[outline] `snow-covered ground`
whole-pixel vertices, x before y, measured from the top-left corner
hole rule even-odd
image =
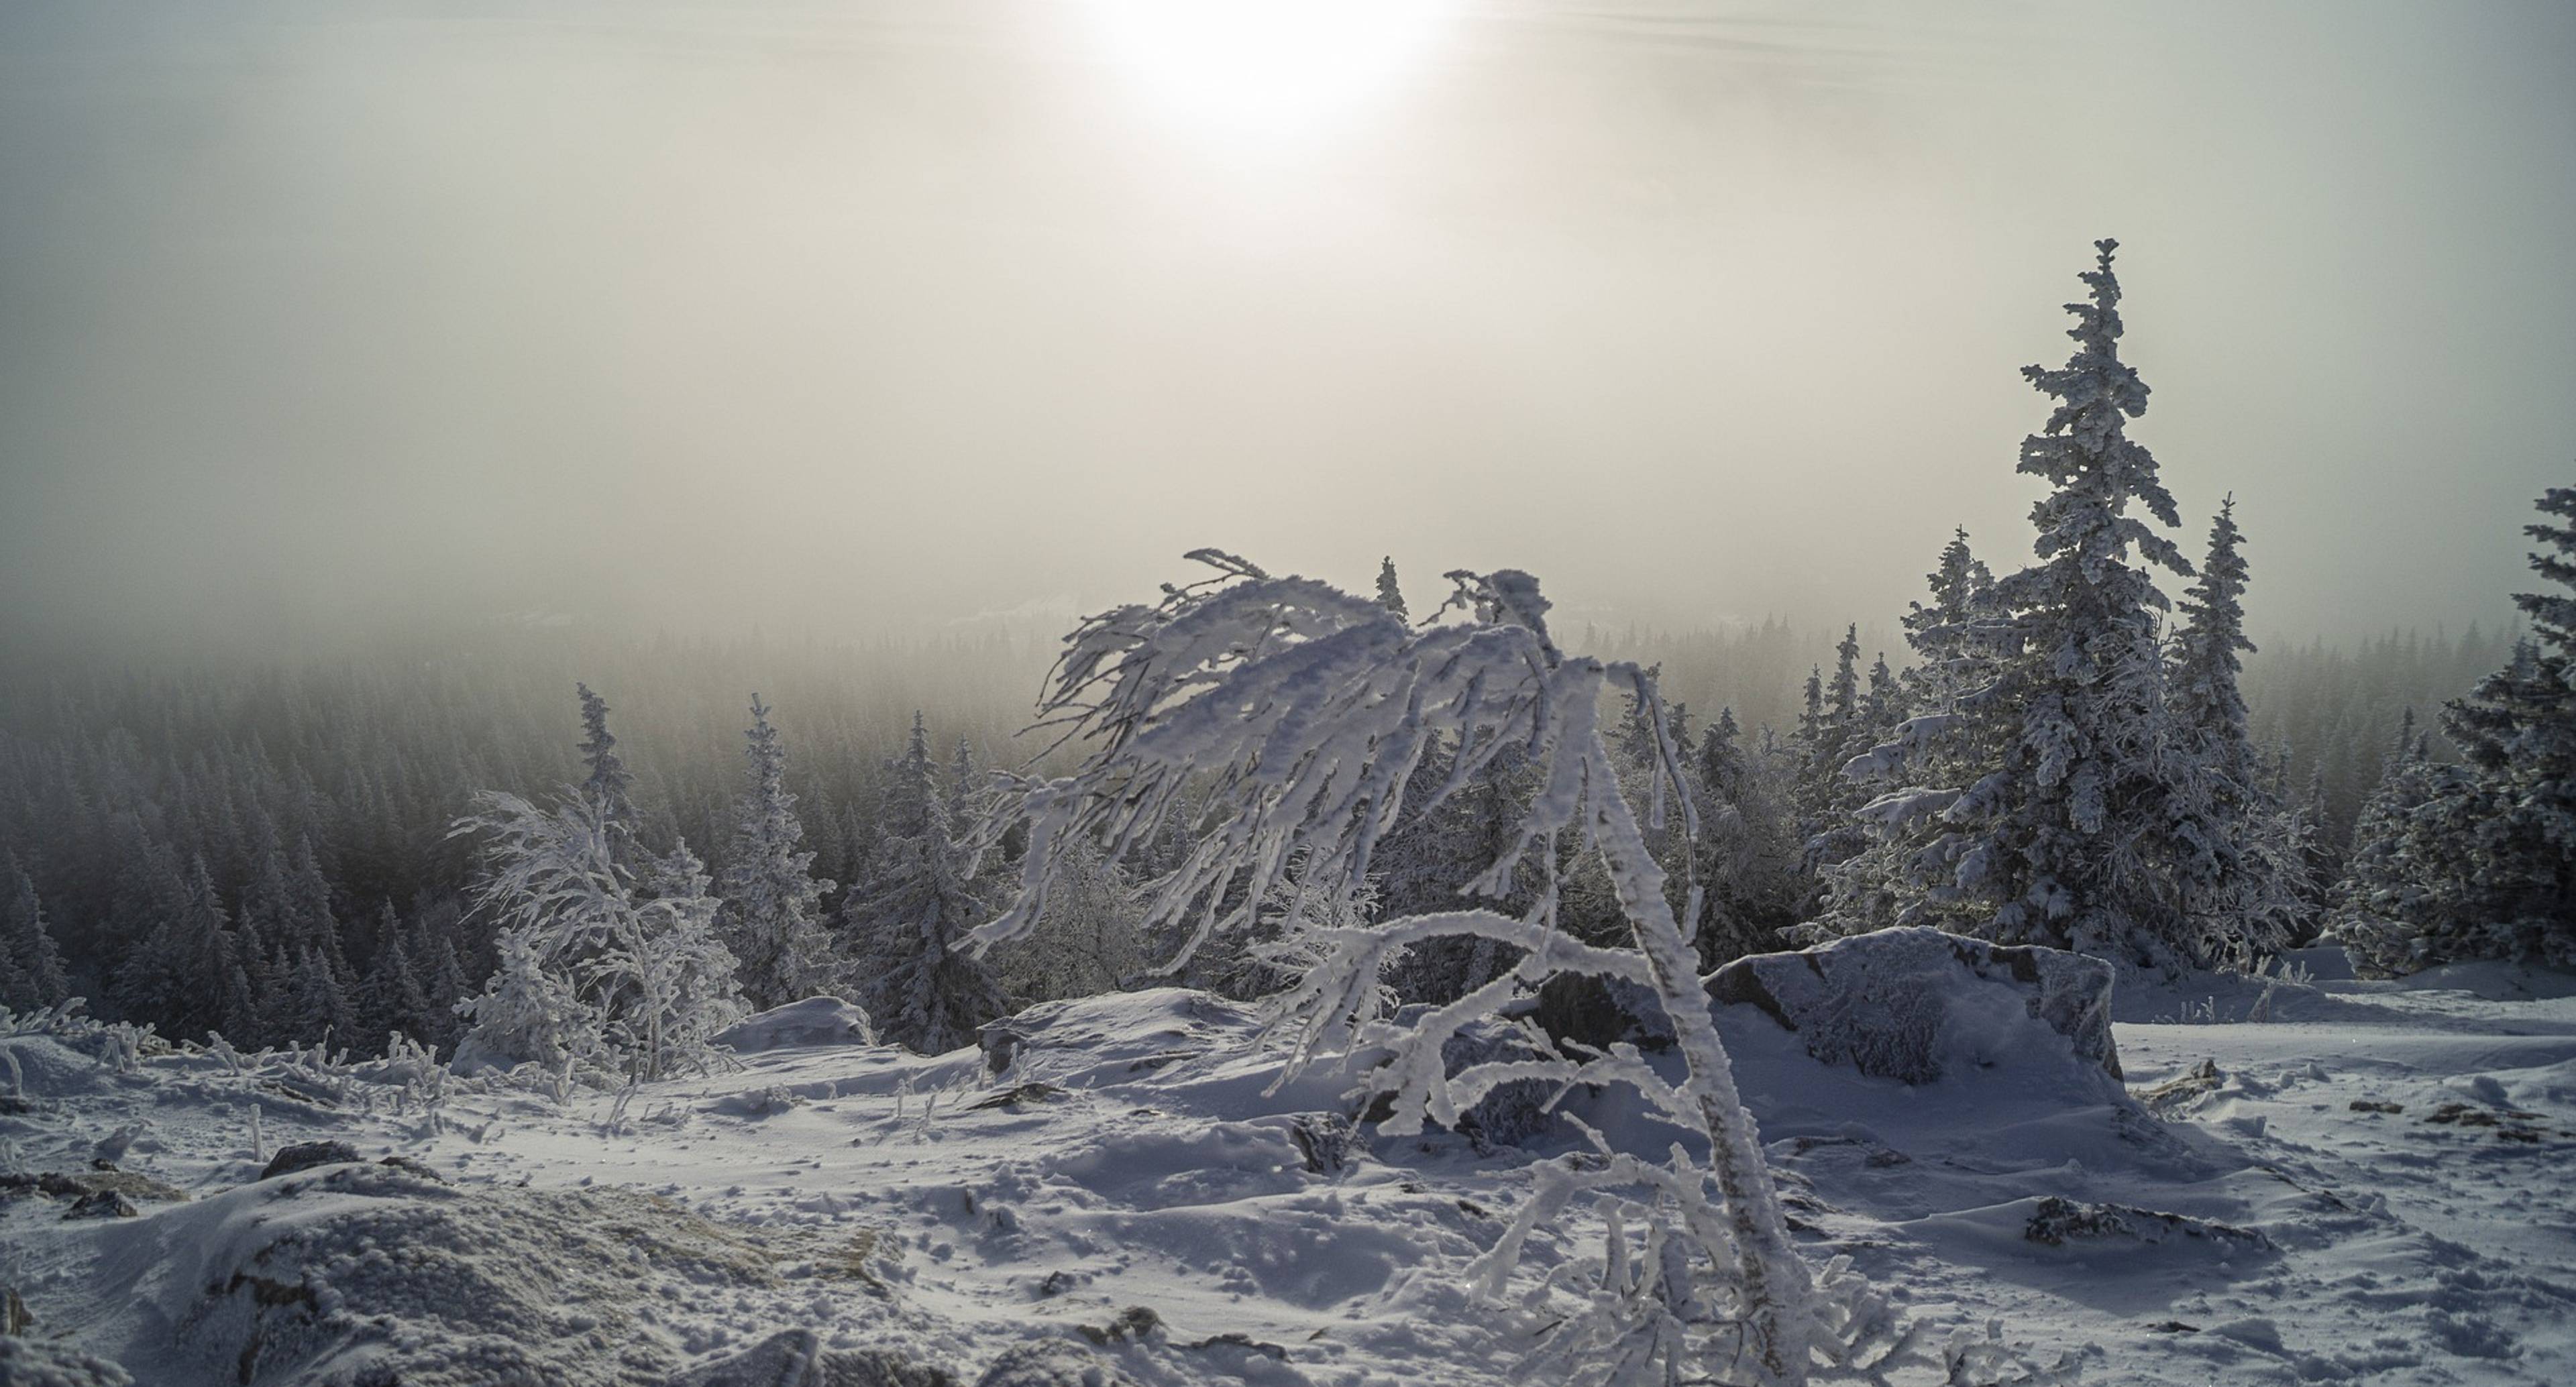
[[[1539,1315],[1542,1278],[1579,1260],[1600,1229],[1586,1211],[1541,1230],[1502,1304],[1479,1302],[1462,1275],[1523,1197],[1526,1164],[1558,1155],[1350,1129],[1337,1073],[1278,1078],[1249,1010],[1197,994],[1163,990],[1064,1004],[1029,1018],[1032,1040],[998,1076],[974,1051],[930,1058],[844,1042],[753,1051],[736,1070],[610,1096],[449,1082],[388,1065],[343,1072],[278,1056],[165,1055],[118,1065],[95,1034],[4,1039],[0,1169],[98,1182],[103,1153],[130,1178],[136,1217],[68,1217],[70,1198],[24,1189],[0,1209],[0,1281],[24,1298],[38,1346],[0,1347],[0,1382],[32,1382],[94,1354],[153,1387],[279,1382],[596,1383],[1231,1383],[1420,1387],[1502,1381]],[[1810,1250],[1846,1252],[1922,1317],[2002,1334],[2095,1383],[2576,1382],[2576,1001],[2565,979],[2487,967],[2393,985],[2180,988],[2122,998],[2116,1031],[2127,1091],[2041,1030],[1999,1028],[1950,1076],[1915,1088],[1820,1063],[1749,1007],[1723,1008],[1741,1079]],[[363,1160],[258,1178],[283,1146],[345,1140]],[[1621,1140],[1659,1148],[1672,1134],[1602,1098],[1582,1111]]]

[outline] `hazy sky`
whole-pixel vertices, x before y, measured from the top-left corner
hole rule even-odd
[[[2098,235],[2121,237],[2130,354],[2155,392],[2138,426],[2186,511],[2187,550],[2230,488],[2251,539],[2256,630],[2342,634],[2503,614],[2531,496],[2576,478],[2576,4],[1871,5],[1475,4],[1398,0],[1060,0],[1045,3],[129,4],[16,0],[0,9],[0,579],[9,621],[39,627],[206,634],[536,608],[699,626],[837,629],[1142,598],[1201,543],[1358,584],[1392,551],[1420,598],[1447,567],[1531,567],[1568,608],[1688,625],[1775,611],[1812,622],[1892,618],[1956,523],[1998,564],[2026,559],[2036,482],[2013,474],[2017,443],[2045,414],[2017,368],[2065,356],[2063,304]]]

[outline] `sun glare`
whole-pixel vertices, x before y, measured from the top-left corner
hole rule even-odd
[[[1278,140],[1312,136],[1352,116],[1423,60],[1453,0],[1091,0],[1089,6],[1112,61],[1128,75],[1141,95],[1170,118],[1204,132],[1236,139]]]

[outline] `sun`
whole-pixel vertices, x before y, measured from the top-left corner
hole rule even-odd
[[[1317,135],[1348,120],[1421,63],[1441,31],[1455,0],[1089,0],[1085,6],[1112,63],[1125,73],[1141,96],[1168,118],[1196,131],[1239,141],[1282,141]]]

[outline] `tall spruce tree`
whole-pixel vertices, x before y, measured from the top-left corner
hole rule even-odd
[[[835,883],[812,875],[813,851],[803,848],[804,830],[796,812],[797,797],[785,788],[786,750],[766,707],[755,693],[751,703],[752,725],[746,732],[747,785],[735,805],[735,832],[718,893],[723,900],[724,933],[738,963],[737,975],[751,1007],[761,1010],[818,995],[842,995],[850,986],[847,968],[825,928],[820,903]]]
[[[2005,942],[2046,944],[2169,972],[2220,961],[2224,944],[2186,921],[2152,851],[2178,792],[2167,751],[2159,615],[2168,605],[2151,571],[2192,572],[2177,547],[2149,523],[2180,524],[2151,454],[2125,431],[2146,409],[2148,388],[2119,356],[2121,290],[2112,267],[2116,241],[2100,240],[2086,300],[2068,305],[2076,349],[2062,367],[2027,366],[2024,377],[2056,403],[2043,429],[2024,440],[2018,470],[2050,482],[2051,493],[2033,507],[2036,563],[1992,582],[1963,638],[1983,682],[1952,699],[1950,710],[1915,717],[1857,768],[1899,786],[1864,805],[1862,818],[1894,842],[1888,909],[1901,922],[1934,923]]]
[[[389,901],[384,902],[379,912],[377,931],[381,944],[361,990],[357,1010],[373,1034],[399,1032],[416,1041],[432,1041],[430,992],[410,946],[409,932]]]
[[[580,789],[600,806],[602,817],[625,838],[631,839],[636,817],[632,796],[633,778],[617,750],[618,740],[608,727],[609,704],[584,683],[575,684],[585,733],[580,748],[587,774]]]
[[[1006,1013],[1002,991],[984,962],[957,949],[957,943],[994,913],[993,903],[977,890],[967,853],[961,850],[921,716],[916,714],[906,754],[895,763],[886,806],[890,835],[879,855],[879,869],[847,901],[845,929],[856,942],[861,968],[861,1002],[884,1037],[930,1055],[973,1044],[977,1027]]]

